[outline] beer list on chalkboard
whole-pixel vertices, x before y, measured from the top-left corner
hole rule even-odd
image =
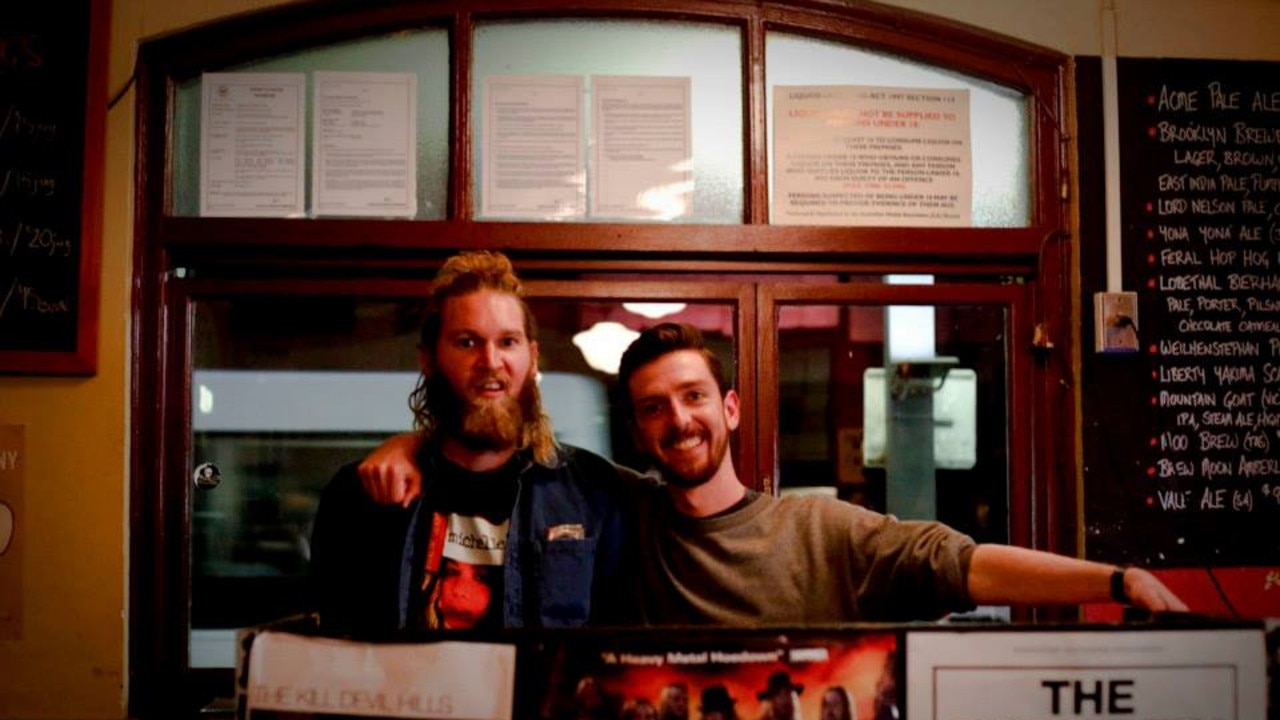
[[[1167,545],[1137,559],[1150,563],[1261,564],[1280,562],[1280,70],[1274,64],[1177,60],[1120,60],[1119,69],[1124,280],[1126,288],[1138,291],[1147,390],[1134,419],[1147,418],[1138,476],[1120,479],[1138,489],[1127,496],[1144,506],[1138,513],[1168,516],[1155,524],[1172,529]]]
[[[0,351],[71,352],[77,348],[83,251],[81,233],[89,26],[88,3],[78,3],[74,13],[60,3],[25,4],[0,10],[0,160],[0,300]]]

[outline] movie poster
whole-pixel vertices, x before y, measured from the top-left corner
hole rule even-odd
[[[681,639],[663,638],[609,639],[586,636],[562,640],[548,639],[537,649],[532,662],[524,663],[520,684],[527,692],[517,704],[515,717],[536,717],[546,720],[885,720],[899,718],[896,634],[890,631],[854,632],[820,635],[729,636]]]

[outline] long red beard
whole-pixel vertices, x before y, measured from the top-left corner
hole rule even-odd
[[[536,417],[537,394],[531,377],[527,379],[518,396],[472,401],[459,396],[445,378],[437,377],[429,380],[429,392],[442,430],[469,448],[475,450],[491,450],[509,448],[519,444],[527,421]]]
[[[457,434],[459,440],[473,449],[499,449],[516,445],[520,438],[520,433],[523,423],[523,414],[519,404],[515,398],[505,397],[499,399],[473,402],[466,405]]]

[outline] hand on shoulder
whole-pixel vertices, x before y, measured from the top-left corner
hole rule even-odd
[[[417,433],[403,433],[386,440],[362,460],[356,468],[364,490],[377,504],[397,504],[406,508],[421,494],[422,478],[415,459],[421,440]]]

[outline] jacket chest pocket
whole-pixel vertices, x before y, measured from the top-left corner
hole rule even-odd
[[[539,593],[542,625],[550,627],[576,626],[587,623],[591,610],[591,601],[596,548],[596,538],[543,540],[537,543],[538,571],[536,578]]]

